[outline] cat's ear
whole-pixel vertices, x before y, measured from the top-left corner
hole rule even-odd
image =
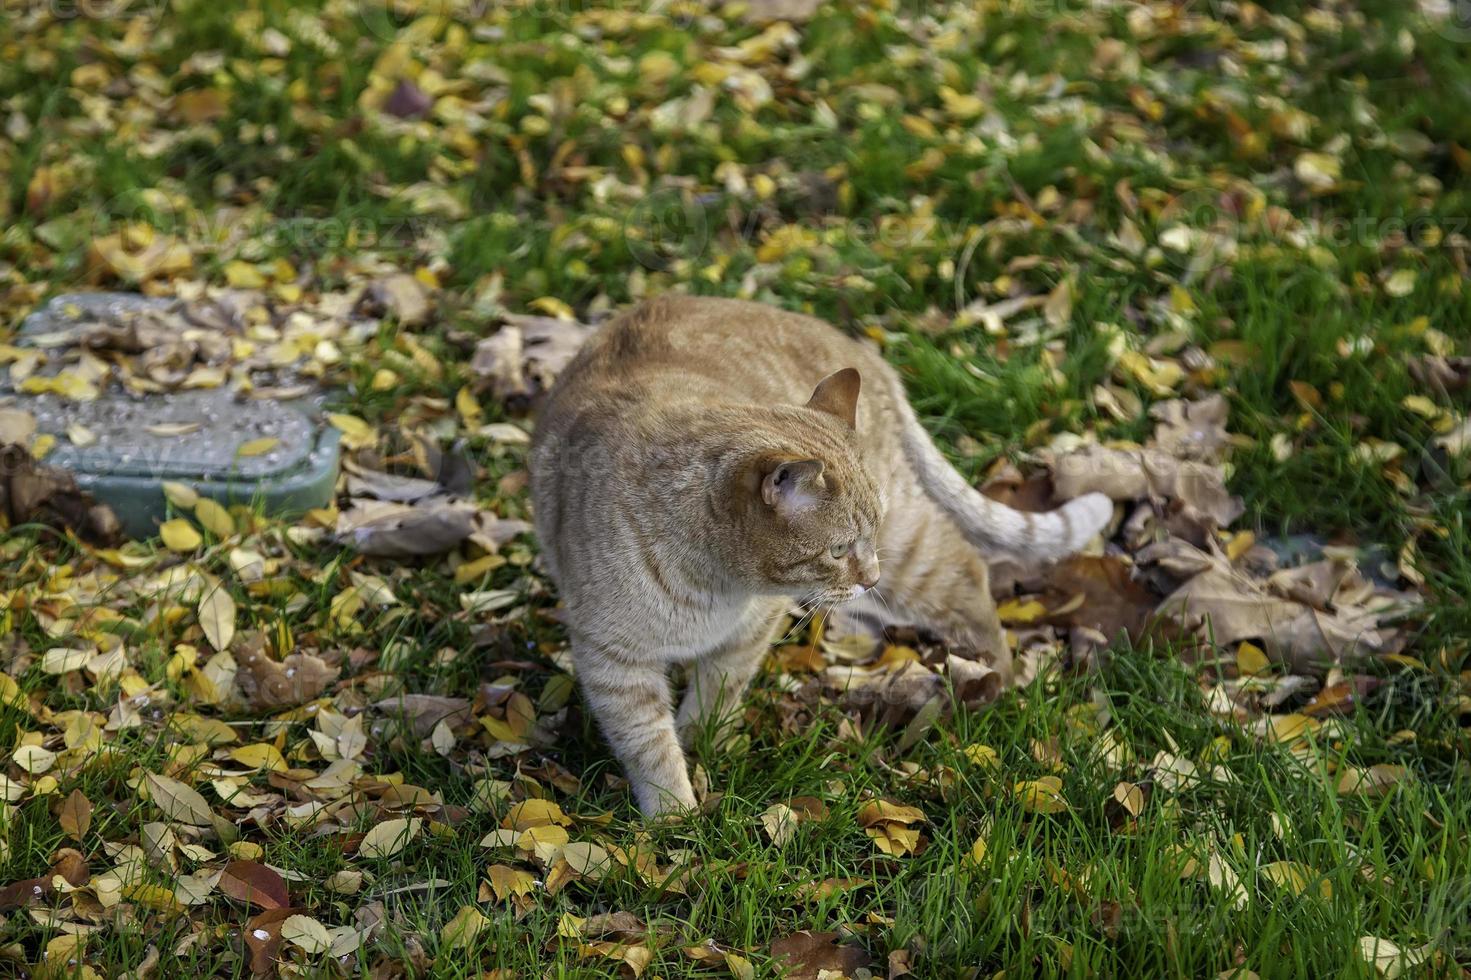
[[[832,415],[842,421],[850,428],[856,427],[857,404],[861,385],[860,373],[854,368],[848,367],[829,375],[818,384],[806,407]]]
[[[823,470],[823,462],[815,459],[777,462],[762,479],[761,492],[764,502],[784,513],[799,512],[816,502],[816,492]]]

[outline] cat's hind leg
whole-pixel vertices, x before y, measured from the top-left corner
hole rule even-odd
[[[580,653],[574,644],[578,681],[586,702],[629,781],[639,808],[647,816],[697,808],[684,753],[677,736],[666,669],[662,664],[649,665],[600,654]]]

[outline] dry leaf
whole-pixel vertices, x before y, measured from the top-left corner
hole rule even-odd
[[[200,826],[209,826],[213,821],[213,813],[202,796],[188,785],[168,777],[148,772],[144,777],[149,798],[169,820]]]
[[[361,858],[385,858],[394,856],[401,851],[421,832],[424,822],[421,818],[393,818],[378,823],[366,833],[359,845],[358,853]]]
[[[469,948],[484,929],[490,925],[490,920],[474,906],[467,905],[461,907],[454,917],[441,928],[440,941],[443,948],[452,950]]]
[[[80,789],[74,789],[63,802],[57,819],[63,831],[74,840],[81,841],[90,827],[93,808],[91,803]]]
[[[166,547],[175,552],[187,554],[197,550],[203,545],[203,538],[195,528],[186,519],[176,518],[165,522],[159,528],[160,537]]]
[[[197,610],[200,625],[211,645],[218,651],[227,650],[235,635],[237,610],[234,600],[223,584],[216,583],[208,587],[200,599]]]
[[[289,891],[286,883],[277,872],[255,861],[247,860],[235,860],[226,865],[221,874],[217,886],[221,892],[233,899],[266,910],[284,908],[290,905]]]
[[[299,914],[293,914],[284,920],[280,929],[280,935],[283,940],[300,948],[309,955],[314,956],[325,952],[332,947],[332,938],[323,924],[315,918]]]
[[[475,510],[471,506],[441,502],[426,502],[416,507],[381,501],[359,500],[339,517],[336,532],[339,540],[364,554],[381,557],[401,558],[441,554],[457,546],[475,530]]]
[[[870,962],[866,951],[856,946],[837,944],[837,932],[813,932],[805,930],[773,941],[770,950],[772,960],[780,966],[786,980],[817,980],[825,975],[850,976]]]

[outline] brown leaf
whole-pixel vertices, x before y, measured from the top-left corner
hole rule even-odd
[[[1053,496],[1052,477],[1043,470],[1026,477],[1014,466],[1008,462],[999,472],[995,472],[980,489],[986,496],[1014,509],[1026,512],[1043,512],[1052,510],[1056,506]]]
[[[1244,504],[1226,490],[1222,471],[1214,465],[1179,460],[1159,450],[1127,450],[1091,446],[1058,458],[1052,467],[1056,494],[1060,500],[1070,500],[1089,492],[1102,492],[1114,500],[1147,500],[1165,505],[1163,514],[1179,519],[1177,531],[1197,544],[1203,543],[1209,532],[1229,525],[1244,512]]]
[[[626,942],[636,942],[644,939],[648,932],[648,926],[632,912],[620,911],[592,915],[583,921],[581,928],[582,935],[589,938],[611,938]]]
[[[24,907],[34,901],[47,899],[54,894],[53,880],[58,875],[75,887],[84,885],[91,879],[85,859],[77,850],[62,847],[53,858],[52,865],[46,874],[36,878],[17,881],[0,888],[0,912]]]
[[[552,382],[595,329],[573,321],[551,317],[505,314],[505,324],[496,333],[478,343],[471,364],[471,371],[486,383],[496,399],[513,402],[513,407],[524,408],[534,397],[550,388]]]
[[[281,930],[283,923],[298,911],[291,908],[274,908],[262,912],[248,920],[244,932],[244,939],[251,953],[250,962],[252,972],[261,975],[272,973],[282,942]]]
[[[90,827],[93,809],[92,804],[80,789],[75,789],[63,802],[57,817],[63,831],[72,838],[80,842]]]
[[[383,103],[383,109],[386,113],[401,118],[418,118],[424,116],[433,108],[434,100],[413,82],[407,79],[402,79]]]
[[[368,289],[367,298],[386,314],[391,315],[403,326],[418,326],[427,321],[431,310],[431,303],[426,288],[412,274],[396,273],[374,282]]]
[[[462,726],[472,721],[471,702],[467,699],[412,693],[375,702],[372,707],[389,715],[398,716],[409,723],[416,737],[425,739],[442,720],[451,730]]]
[[[1306,673],[1340,659],[1354,648],[1376,651],[1385,647],[1385,639],[1377,630],[1377,618],[1371,613],[1358,611],[1351,615],[1325,612],[1265,593],[1255,582],[1227,568],[1214,567],[1188,580],[1158,606],[1157,616],[1178,617],[1195,626],[1199,635],[1219,645],[1230,646],[1242,640],[1261,640],[1268,653],[1289,663],[1295,671]]]
[[[289,889],[286,883],[277,872],[257,862],[248,860],[235,860],[226,865],[220,876],[217,886],[222,893],[248,905],[254,905],[263,910],[281,909],[290,905]]]
[[[1212,463],[1218,461],[1224,448],[1230,443],[1225,426],[1229,409],[1226,398],[1218,392],[1193,402],[1179,399],[1158,403],[1151,407],[1150,415],[1158,421],[1152,445],[1170,455],[1182,459]]]
[[[317,656],[309,654],[291,654],[279,662],[273,660],[259,647],[245,651],[241,656],[236,677],[237,687],[249,706],[256,710],[270,710],[298,705],[317,697],[337,679],[341,668],[331,666]]]
[[[856,970],[869,964],[870,958],[861,947],[836,944],[838,934],[834,932],[815,933],[805,930],[774,941],[770,948],[771,957],[785,970],[781,975],[789,980],[816,980],[823,971],[836,971],[839,975],[851,976]]]
[[[28,523],[39,523],[56,528],[75,531],[82,538],[98,545],[113,544],[122,538],[120,526],[112,510],[78,488],[71,474],[59,468],[40,465],[33,460],[24,446],[17,444],[0,445],[0,515],[7,519],[10,527]]]
[[[1158,596],[1132,578],[1129,566],[1116,557],[1078,556],[1072,557],[1054,566],[1048,577],[1049,592],[1042,602],[1050,609],[1061,610],[1048,616],[1046,621],[1054,625],[1069,627],[1084,627],[1098,631],[1112,641],[1122,632],[1136,641],[1142,633],[1149,615],[1158,604]]]
[[[386,502],[357,500],[352,507],[340,514],[336,528],[338,539],[363,554],[381,557],[402,558],[443,554],[458,545],[475,531],[475,507],[449,503],[442,500],[429,501],[418,507]]]

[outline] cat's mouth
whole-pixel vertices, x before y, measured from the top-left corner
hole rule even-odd
[[[811,593],[801,599],[800,604],[804,609],[814,609],[827,608],[842,605],[851,601],[863,593],[859,587],[844,587],[833,589],[826,589]]]

